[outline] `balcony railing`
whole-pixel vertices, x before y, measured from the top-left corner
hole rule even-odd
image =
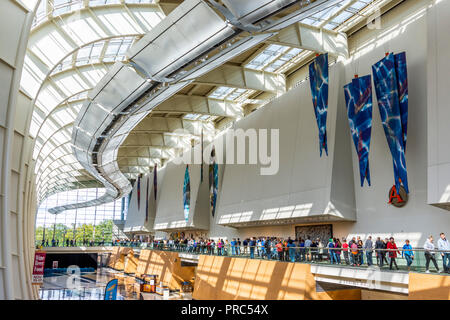
[[[208,255],[281,261],[299,263],[307,263],[351,267],[360,267],[377,266],[384,270],[402,271],[408,271],[425,272],[427,269],[427,260],[429,260],[429,271],[434,273],[438,272],[433,262],[435,260],[441,274],[449,274],[444,272],[443,263],[445,253],[448,265],[450,257],[450,252],[437,250],[427,251],[421,248],[414,248],[410,250],[373,249],[369,250],[359,248],[353,252],[351,248],[346,249],[340,248],[316,247],[283,247],[282,251],[278,251],[276,246],[265,247],[257,246],[234,246],[227,244],[220,248],[216,243],[214,246],[201,245],[152,243],[123,241],[121,242],[99,242],[89,243],[85,246],[113,246],[130,247],[138,249],[150,249],[175,252],[187,253],[199,255]],[[84,244],[76,244],[73,246],[81,246]],[[394,259],[391,267],[391,261],[393,257]]]

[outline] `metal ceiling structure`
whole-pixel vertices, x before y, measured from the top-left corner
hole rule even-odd
[[[232,123],[286,91],[286,74],[310,61],[315,52],[329,52],[333,55],[347,55],[345,33],[393,0],[295,1],[260,1],[244,2],[236,0],[206,1],[177,1],[114,0],[42,0],[37,13],[30,38],[21,85],[23,90],[34,98],[35,108],[33,115],[31,133],[37,139],[32,158],[36,160],[35,170],[38,197],[40,201],[57,192],[83,187],[100,186],[99,181],[107,187],[106,197],[83,205],[92,205],[111,200],[128,192],[130,188],[129,180],[135,179],[138,174],[149,172],[156,163],[160,167],[191,146],[191,140],[200,141],[199,132],[203,129],[206,136],[212,137]],[[169,31],[188,11],[197,8],[197,16],[202,13],[202,29],[191,23],[189,37],[177,39],[177,31]],[[115,81],[114,94],[123,89],[123,99],[101,93]],[[154,43],[165,31],[166,38],[159,44],[165,46],[158,52]],[[79,121],[89,108],[98,112],[87,117],[88,122]],[[98,113],[105,115],[101,127]],[[70,209],[64,205],[54,212]],[[178,134],[180,128],[188,132],[183,135]],[[122,80],[116,81],[122,75],[127,75]],[[182,28],[189,28],[185,21]],[[86,144],[81,144],[82,135]]]

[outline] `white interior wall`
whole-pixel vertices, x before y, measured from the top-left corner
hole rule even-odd
[[[349,60],[343,61],[342,80],[336,87],[336,78],[331,70],[330,79],[330,103],[328,123],[328,140],[330,156],[319,158],[317,130],[308,82],[293,89],[259,110],[238,122],[235,127],[250,128],[273,128],[277,126],[293,134],[286,136],[280,135],[281,144],[280,151],[291,155],[291,160],[280,156],[280,175],[267,179],[259,175],[259,166],[226,165],[219,190],[218,211],[215,218],[210,220],[210,236],[216,238],[247,237],[255,235],[294,236],[296,225],[276,225],[259,227],[233,228],[219,225],[221,217],[227,213],[251,211],[290,204],[289,189],[294,185],[294,191],[300,193],[323,188],[333,197],[342,198],[350,204],[354,198],[356,209],[356,222],[333,222],[334,235],[341,237],[362,236],[363,240],[368,235],[385,237],[393,235],[400,243],[407,238],[416,246],[422,245],[429,233],[436,236],[441,232],[450,232],[450,212],[427,204],[429,153],[428,145],[433,134],[427,135],[430,124],[429,90],[434,84],[427,79],[427,63],[430,58],[429,35],[434,27],[446,25],[442,21],[449,21],[450,10],[439,10],[440,18],[430,15],[434,1],[406,1],[390,11],[381,18],[381,30],[364,29],[349,38],[350,50],[354,52]],[[392,159],[383,130],[375,93],[373,89],[373,121],[371,145],[369,160],[372,186],[360,187],[359,164],[349,131],[346,116],[344,126],[334,127],[336,116],[333,112],[333,85],[338,89],[336,109],[345,108],[342,84],[350,82],[355,73],[361,75],[372,74],[371,66],[384,57],[386,51],[400,52],[406,50],[408,66],[409,98],[408,141],[406,155],[410,192],[408,204],[402,208],[396,208],[388,204],[388,193],[393,184]],[[161,192],[161,200],[158,204],[158,218],[165,223],[182,219],[182,185],[185,167],[168,164]],[[448,40],[440,48],[440,59],[434,60],[442,78],[437,107],[445,109],[449,93],[445,86],[445,73],[447,66],[440,69],[440,64],[448,65],[444,56],[449,49]],[[439,153],[445,156],[448,152],[446,133],[440,136],[438,147],[447,149]],[[335,157],[351,152],[350,170],[354,173],[344,172],[346,157]],[[439,122],[438,130],[449,130],[445,120]],[[191,187],[196,186],[196,174],[191,174]],[[288,82],[292,85],[298,80],[294,74]],[[441,33],[438,43],[445,41],[446,33]],[[337,175],[334,181],[342,184],[332,185],[333,174]],[[326,204],[322,203],[321,208],[310,212],[320,212]],[[351,180],[346,184],[341,182],[350,176]],[[280,112],[281,108],[286,108],[290,113]],[[304,68],[296,73],[304,76]],[[293,158],[296,165],[288,167]],[[190,191],[195,198],[196,187]],[[340,210],[351,217],[353,213]],[[332,153],[337,145],[338,150]]]
[[[408,1],[382,17],[382,30],[364,30],[351,39],[350,46],[360,48],[355,60],[345,66],[345,76],[348,83],[356,72],[360,75],[371,74],[371,65],[383,58],[386,51],[400,52],[406,51],[408,68],[409,98],[408,135],[406,157],[410,193],[407,205],[402,208],[396,208],[388,204],[388,193],[393,184],[392,159],[381,123],[375,92],[374,99],[372,138],[369,160],[372,182],[372,187],[359,188],[359,171],[356,151],[352,151],[355,185],[355,195],[357,207],[357,222],[353,224],[347,223],[338,223],[333,225],[336,236],[359,235],[363,238],[369,235],[376,236],[394,236],[400,244],[407,238],[411,241],[413,246],[422,246],[427,236],[432,234],[436,237],[442,232],[450,233],[450,212],[427,205],[427,139],[427,88],[432,84],[427,82],[427,62],[429,58],[427,35],[428,21],[434,19],[429,13],[431,1]],[[448,29],[445,38],[440,40],[448,42]],[[450,11],[446,10],[447,21],[450,17]],[[442,61],[444,69],[447,64],[447,61]],[[440,148],[446,148],[448,153],[448,145]],[[449,139],[442,137],[448,143]],[[428,124],[434,126],[433,122]]]

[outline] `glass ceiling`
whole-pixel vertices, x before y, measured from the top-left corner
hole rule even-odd
[[[71,139],[72,125],[88,93],[106,73],[113,62],[125,60],[125,53],[133,43],[159,23],[165,15],[153,1],[106,1],[49,0],[40,2],[30,37],[21,82],[22,89],[32,97],[36,99],[30,129],[30,135],[36,138],[33,157],[36,161],[35,167],[36,179],[39,200],[45,199],[46,194],[66,189],[68,185],[81,187],[90,185],[89,178],[72,153]]]
[[[67,186],[86,186],[90,183],[84,171],[73,155],[71,142],[72,124],[89,92],[99,81],[115,61],[123,61],[129,47],[160,22],[165,16],[157,1],[149,0],[41,0],[33,24],[23,70],[21,82],[22,90],[36,99],[31,124],[30,133],[36,140],[33,157],[36,161],[35,169],[38,199],[43,200],[48,194],[67,189]],[[332,30],[345,32],[349,27],[371,15],[377,8],[386,4],[392,0],[344,0],[302,20],[302,23]],[[244,64],[244,68],[280,74],[298,64],[312,52],[306,50],[275,44],[266,44],[252,59]],[[249,98],[258,94],[256,90],[218,86],[207,94],[208,98],[236,102],[241,105],[255,101]],[[184,114],[185,119],[205,121],[214,121],[217,117],[208,114]],[[22,0],[31,8],[37,0]]]
[[[309,51],[276,44],[269,44],[260,53],[245,65],[246,68],[271,72],[282,73],[295,64],[304,57],[311,52]],[[344,0],[337,4],[329,7],[300,21],[302,23],[318,27],[322,27],[326,29],[340,31],[338,28],[344,26],[344,23],[352,18],[359,17],[361,10],[367,7],[370,3],[374,4],[383,1],[370,1]],[[363,14],[361,17],[365,17]]]

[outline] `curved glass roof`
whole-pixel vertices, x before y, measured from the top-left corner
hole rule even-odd
[[[73,123],[88,93],[107,72],[114,62],[126,60],[125,54],[130,47],[155,26],[176,6],[178,1],[130,0],[41,0],[37,9],[29,40],[21,82],[22,90],[34,99],[34,108],[31,122],[30,135],[35,138],[34,155],[38,201],[42,200],[55,193],[76,188],[98,187],[98,183],[82,168],[72,153],[71,137]],[[208,99],[206,110],[191,108],[182,110],[174,104],[165,103],[148,116],[152,122],[167,123],[175,117],[183,122],[207,122],[216,125],[218,130],[224,127],[220,122],[229,117],[233,119],[240,118],[246,105],[268,101],[266,91],[244,86],[231,86],[197,81],[180,94],[187,96],[192,100],[201,98]],[[159,132],[150,132],[138,127],[124,144],[128,146],[127,153],[121,152],[119,162],[128,178],[133,179],[139,173],[176,155],[177,143],[189,145],[187,137],[178,138],[175,143],[168,124]],[[250,54],[237,63],[241,68],[271,74],[282,74],[302,64],[313,52],[294,47],[268,42],[256,48]],[[301,23],[332,30],[344,32],[392,0],[344,0],[304,19]],[[21,0],[31,9],[38,0]],[[221,106],[222,110],[209,108],[212,102]],[[145,153],[132,150],[135,143],[137,149],[147,148]],[[232,113],[224,108],[229,105],[236,109]],[[150,139],[143,139],[141,135],[147,135]],[[151,143],[140,145],[145,140]]]

